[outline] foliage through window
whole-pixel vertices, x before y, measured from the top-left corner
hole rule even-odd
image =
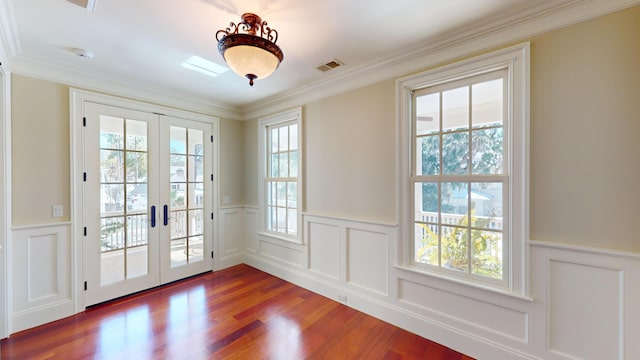
[[[501,70],[425,88],[415,92],[413,99],[415,112],[413,134],[416,163],[413,177],[415,201],[415,261],[441,268],[503,280],[503,216],[504,212],[503,193],[506,188],[507,178],[504,165],[505,151],[504,142],[505,116],[506,70]]]
[[[287,239],[298,240],[300,233],[299,229],[300,207],[299,197],[300,171],[300,110],[280,114],[268,119],[264,119],[260,122],[262,135],[261,139],[264,143],[260,146],[264,150],[264,154],[261,158],[261,171],[264,175],[260,198],[261,196],[264,224],[263,229],[267,232]]]
[[[519,296],[526,295],[528,216],[528,179],[529,43],[524,43],[402,78],[397,81],[399,165],[398,197],[402,262],[398,265],[408,270],[432,274],[468,284],[509,292]]]

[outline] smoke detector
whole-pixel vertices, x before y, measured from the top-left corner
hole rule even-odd
[[[92,59],[94,55],[93,53],[84,49],[79,48],[75,48],[74,51],[75,54],[80,57],[88,59]]]

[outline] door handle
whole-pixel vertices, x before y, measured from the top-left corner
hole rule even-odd
[[[167,226],[169,222],[168,205],[164,205],[163,208],[164,212],[163,223],[164,221],[164,226]]]
[[[151,226],[152,228],[156,226],[156,208],[154,204],[152,207],[151,205],[151,216],[150,214],[151,222]]]

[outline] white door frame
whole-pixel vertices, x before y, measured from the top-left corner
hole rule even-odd
[[[152,104],[71,88],[70,93],[70,107],[71,111],[70,128],[71,139],[70,143],[71,167],[71,241],[73,250],[72,259],[72,291],[74,295],[75,311],[80,312],[85,309],[84,292],[84,285],[85,273],[83,257],[84,253],[83,243],[84,233],[82,221],[82,210],[83,172],[82,155],[83,151],[82,130],[84,107],[85,102],[89,102],[153,113],[202,122],[211,124],[214,139],[213,156],[213,168],[214,180],[212,206],[214,213],[218,213],[219,207],[218,197],[219,189],[219,118]],[[211,236],[211,248],[216,249],[218,227],[216,215],[213,224],[214,229]],[[215,269],[219,254],[215,251],[215,258],[209,260],[213,261],[212,268]]]
[[[7,337],[9,333],[10,325],[9,321],[11,292],[9,290],[9,281],[10,277],[9,272],[10,267],[8,254],[10,250],[8,247],[10,234],[7,226],[11,220],[11,208],[10,197],[11,182],[10,184],[11,174],[10,170],[11,162],[11,140],[10,101],[11,97],[10,90],[10,73],[0,66],[0,118],[1,122],[0,147],[2,154],[0,158],[0,197],[3,205],[0,209],[0,247],[0,294],[4,294],[0,298],[0,339]]]

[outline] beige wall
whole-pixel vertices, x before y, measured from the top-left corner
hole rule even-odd
[[[220,190],[219,198],[221,206],[243,205],[245,201],[244,198],[244,184],[243,180],[244,162],[244,126],[242,122],[236,120],[220,119],[220,162],[219,166]],[[228,203],[224,203],[225,197]]]
[[[59,84],[13,74],[12,79],[12,142],[11,146],[12,156],[12,226],[18,226],[39,224],[70,220],[70,169],[69,106],[69,87]],[[52,205],[64,205],[64,218],[52,218]]]
[[[640,6],[545,34],[531,40],[531,176],[530,238],[537,240],[556,241],[640,252],[640,243],[635,227],[639,220],[640,188],[640,67]]]
[[[258,162],[258,119],[243,122],[244,146],[244,177],[244,193],[245,205],[257,206],[258,202]]]
[[[305,159],[304,170],[305,192],[305,211],[316,214],[336,215],[342,217],[394,223],[396,219],[395,194],[396,190],[395,147],[395,81],[385,81],[377,84],[308,104],[304,109],[303,128]]]

